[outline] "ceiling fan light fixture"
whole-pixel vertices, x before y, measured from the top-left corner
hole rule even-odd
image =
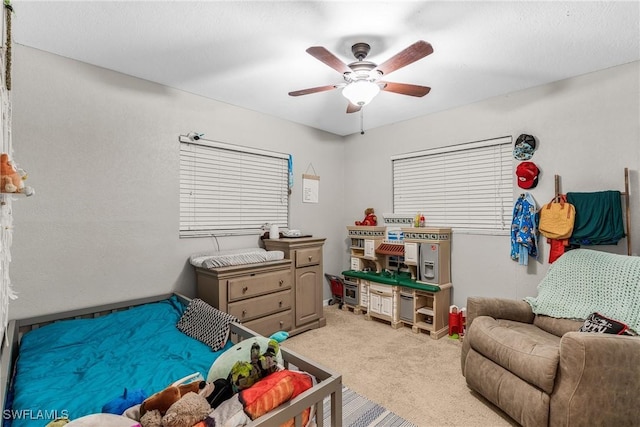
[[[367,105],[380,91],[379,85],[373,82],[364,80],[360,80],[348,84],[342,91],[342,95],[350,101],[353,105],[362,106]]]

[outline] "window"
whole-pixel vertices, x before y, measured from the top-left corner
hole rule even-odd
[[[230,234],[243,234],[260,233],[264,223],[276,224],[283,228],[288,228],[288,191],[289,155],[201,139],[194,141],[187,137],[180,135],[180,237],[191,237]]]
[[[425,215],[427,226],[440,227],[450,227],[459,232],[486,234],[508,234],[511,225],[513,202],[512,153],[511,144],[511,136],[392,156],[393,181],[393,207],[394,213],[414,216],[419,212]]]

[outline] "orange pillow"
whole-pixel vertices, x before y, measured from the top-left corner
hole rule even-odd
[[[287,370],[283,370],[271,374],[259,381],[248,389],[242,390],[239,394],[239,399],[243,406],[246,414],[253,420],[254,420],[292,399],[304,391],[312,387],[312,379],[306,374]],[[303,415],[303,424],[307,423],[309,418],[310,408],[307,408]],[[292,425],[293,419],[283,425]]]

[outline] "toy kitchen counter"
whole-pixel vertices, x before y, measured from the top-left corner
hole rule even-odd
[[[433,292],[437,292],[441,290],[441,287],[437,285],[421,282],[411,279],[411,274],[402,272],[398,273],[393,272],[389,273],[384,272],[364,271],[347,270],[341,273],[346,277],[350,277],[357,278],[388,285],[394,285]]]
[[[407,325],[411,326],[414,333],[422,331],[427,331],[434,340],[448,334],[448,312],[450,304],[450,298],[451,282],[439,285],[420,282],[413,279],[409,273],[382,272],[349,270],[341,272],[345,278],[343,309],[347,310],[351,308],[357,314],[364,311],[366,319],[376,318],[389,322],[394,329]]]

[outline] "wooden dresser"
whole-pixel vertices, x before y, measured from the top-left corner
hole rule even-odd
[[[268,336],[280,330],[290,331],[294,329],[293,317],[295,312],[295,280],[293,273],[291,259],[210,269],[196,268],[197,286],[197,297],[220,310],[234,315],[246,326],[264,336]]]
[[[293,309],[293,326],[290,332],[292,335],[309,329],[321,327],[326,325],[323,309],[323,286],[324,282],[323,265],[323,247],[325,238],[303,237],[298,238],[265,239],[264,243],[267,250],[279,250],[284,252],[284,257],[292,261],[293,289],[294,300]]]

